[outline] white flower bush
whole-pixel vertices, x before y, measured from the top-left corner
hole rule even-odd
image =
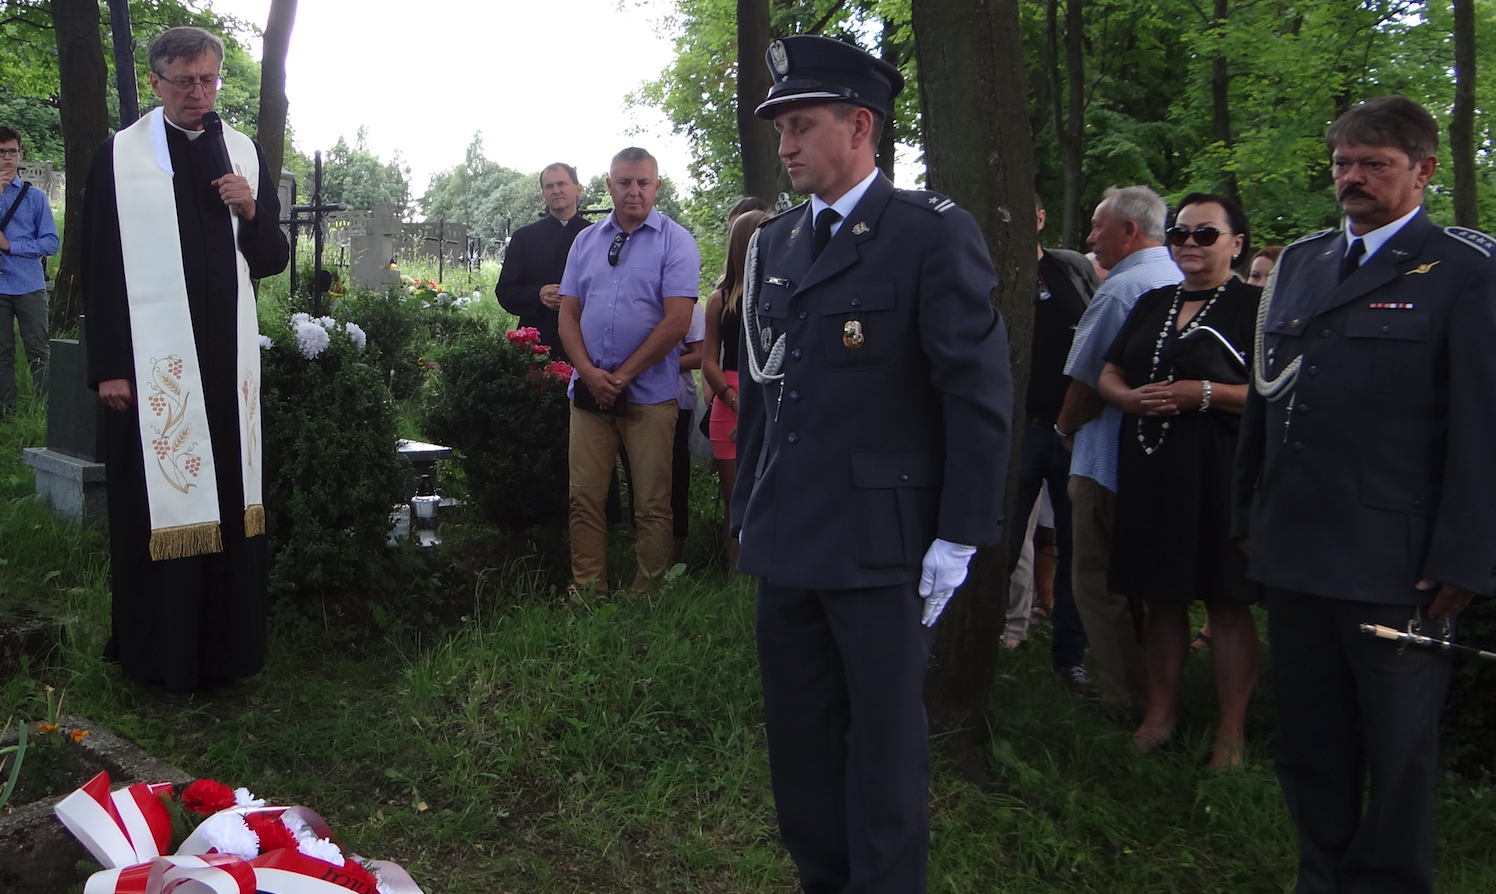
[[[293,326],[298,349],[304,358],[311,360],[316,358],[330,343],[330,337],[328,331],[323,327],[308,319],[301,321],[293,321]]]
[[[259,337],[259,345],[262,350],[269,350],[275,347],[274,341],[265,335],[261,334]]]
[[[367,345],[367,336],[363,329],[355,323],[349,322],[345,324],[345,330],[350,338],[361,351],[366,349]]]

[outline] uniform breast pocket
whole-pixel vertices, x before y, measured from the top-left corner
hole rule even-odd
[[[1351,388],[1382,393],[1407,391],[1423,387],[1424,371],[1428,364],[1431,322],[1429,313],[1404,310],[1372,309],[1352,312],[1347,316],[1346,335],[1351,352]]]
[[[907,333],[898,332],[895,290],[893,281],[865,281],[840,285],[820,298],[820,346],[829,367],[839,369],[859,369],[877,367],[891,362],[896,358],[899,346],[907,341]]]

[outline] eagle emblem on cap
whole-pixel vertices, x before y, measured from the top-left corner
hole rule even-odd
[[[789,68],[789,62],[786,48],[781,40],[775,40],[770,44],[769,49],[770,60],[775,71],[782,77],[788,74]]]

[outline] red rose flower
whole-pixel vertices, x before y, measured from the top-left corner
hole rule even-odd
[[[200,779],[190,784],[183,792],[181,798],[182,807],[186,810],[206,816],[210,816],[222,810],[235,806],[233,790],[219,782],[209,779]]]
[[[550,349],[546,346],[542,344],[531,345],[531,353],[539,355],[548,354]]]
[[[297,839],[291,831],[280,819],[280,813],[254,813],[245,815],[246,824],[258,837],[262,854],[272,850],[286,848],[297,849]]]
[[[553,376],[559,380],[569,382],[573,376],[574,368],[569,364],[564,361],[556,360],[547,365],[547,371]]]

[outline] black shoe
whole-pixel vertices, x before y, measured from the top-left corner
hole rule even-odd
[[[147,690],[152,697],[161,704],[169,706],[179,706],[189,703],[193,696],[193,692],[189,690],[173,689],[157,683],[148,684]]]
[[[243,688],[240,682],[232,678],[212,675],[202,675],[196,690],[198,694],[210,698],[232,698],[243,694]]]

